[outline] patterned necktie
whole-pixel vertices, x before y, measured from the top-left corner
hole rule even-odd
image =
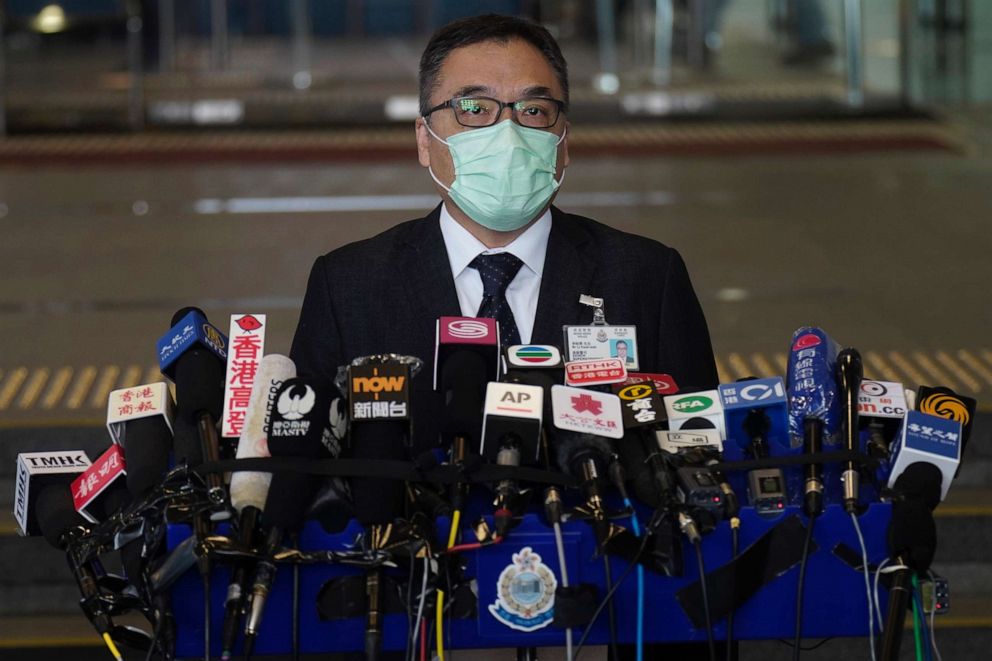
[[[523,264],[519,258],[507,252],[492,254],[480,254],[468,265],[478,271],[482,280],[484,291],[483,299],[476,316],[496,319],[499,323],[501,344],[505,346],[520,344],[520,335],[511,310],[505,296],[506,289],[517,274]]]

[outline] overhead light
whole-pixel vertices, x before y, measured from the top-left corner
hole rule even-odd
[[[46,34],[56,33],[64,30],[67,26],[65,13],[61,6],[54,4],[44,6],[32,22],[33,28],[37,31]]]

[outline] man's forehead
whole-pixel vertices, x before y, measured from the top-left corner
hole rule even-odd
[[[511,40],[504,43],[496,41],[486,41],[457,48],[449,53],[439,69],[437,89],[445,96],[478,95],[497,96],[511,92],[524,96],[533,95],[549,95],[557,97],[561,95],[560,85],[554,70],[543,54],[529,43],[521,40]]]

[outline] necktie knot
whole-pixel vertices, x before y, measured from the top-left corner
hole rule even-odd
[[[507,287],[517,274],[524,263],[510,252],[490,254],[481,254],[475,257],[469,265],[479,272],[483,285],[485,296],[500,296],[504,295]]]

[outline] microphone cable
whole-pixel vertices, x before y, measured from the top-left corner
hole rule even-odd
[[[809,556],[809,550],[813,534],[814,524],[818,516],[812,515],[809,519],[803,546],[797,586],[796,611],[795,627],[793,649],[793,660],[798,661],[801,651],[802,615],[803,607],[804,585],[807,563]],[[869,620],[872,617],[871,606],[869,602]]]
[[[608,601],[607,613],[610,637],[609,642],[610,658],[616,660],[620,659],[617,643],[616,621],[614,604],[612,600]],[[608,555],[604,553],[603,557],[605,585],[609,592],[612,588],[612,580],[610,563]]]
[[[702,595],[708,646],[710,661],[716,661],[716,654],[711,615],[708,597],[708,592],[705,577],[705,570],[701,542],[698,538],[693,541],[693,545],[695,550],[700,577],[700,583]]]
[[[730,518],[731,538],[731,562],[735,561],[739,555],[740,527],[740,520],[739,516],[735,515]],[[727,615],[727,620],[726,661],[733,661],[733,648],[734,616],[734,610],[733,605]],[[732,573],[730,590],[731,600],[732,606],[736,599],[736,577]]]
[[[573,660],[577,659],[582,649],[598,618],[607,605],[624,581],[639,563],[640,558],[647,546],[647,542],[650,538],[648,534],[645,534],[638,549],[631,562],[610,589],[595,610],[578,643],[575,649]]]
[[[439,661],[444,661],[443,624],[444,602],[445,592],[438,588],[437,593],[436,624],[436,635],[437,639],[436,643],[437,655]],[[455,509],[452,516],[451,526],[446,548],[446,552],[451,552],[456,546],[457,537],[460,524],[461,510]]]
[[[851,511],[850,515],[859,543],[862,555],[863,570],[865,581],[868,609],[869,637],[871,656],[872,661],[876,661],[873,609],[873,602],[870,581],[870,571],[868,563],[867,551],[865,543],[856,514]]]

